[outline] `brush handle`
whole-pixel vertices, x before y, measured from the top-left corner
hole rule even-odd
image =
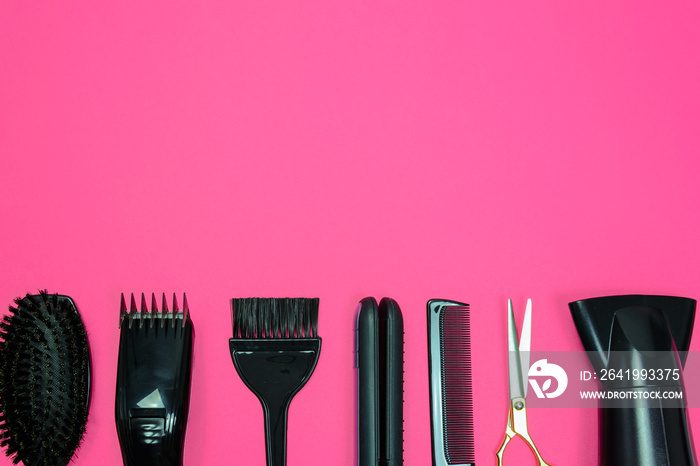
[[[278,396],[281,394],[276,394],[267,396],[264,402],[261,400],[265,413],[265,430],[266,448],[267,466],[286,466],[287,425],[288,415],[288,410],[292,397],[286,396]]]
[[[242,380],[261,402],[264,411],[265,423],[267,466],[286,466],[286,443],[287,413],[292,398],[304,385],[313,372],[319,356],[321,344],[321,338],[304,338],[298,339],[270,338],[268,339],[231,339],[229,342],[233,363]]]

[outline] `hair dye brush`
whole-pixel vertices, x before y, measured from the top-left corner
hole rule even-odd
[[[90,358],[86,331],[73,301],[67,296],[42,293],[15,300],[17,308],[10,307],[11,314],[4,317],[0,326],[0,443],[16,465],[21,461],[25,466],[44,465],[67,465],[81,442],[88,416],[90,388]]]
[[[680,392],[683,388],[682,373],[690,343],[695,313],[696,301],[688,298],[661,296],[629,295],[586,299],[569,304],[575,325],[594,370],[605,391],[627,396],[600,400],[600,462],[601,466],[693,466],[697,464],[688,424],[684,402],[652,395],[664,392]],[[616,376],[601,377],[602,374],[610,374],[611,369]]]
[[[321,342],[317,332],[319,298],[245,298],[232,300],[233,322],[233,337],[229,343],[233,363],[239,375],[248,388],[258,397],[264,410],[267,466],[286,466],[286,436],[288,408],[293,397],[306,383],[314,371],[320,354]]]
[[[183,296],[183,311],[179,310],[175,295],[173,295],[172,312],[168,308],[168,304],[164,294],[160,312],[153,294],[149,313],[145,297],[141,295],[141,309],[137,311],[135,297],[131,294],[131,304],[129,313],[122,293],[120,316],[120,338],[115,415],[117,430],[125,466],[181,466],[182,462],[189,405],[194,333],[186,298]]]

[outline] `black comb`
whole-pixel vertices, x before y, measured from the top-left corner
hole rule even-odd
[[[459,465],[466,466],[475,464],[474,432],[469,305],[459,302],[435,299],[427,302],[428,318],[429,360],[431,411],[431,430],[433,461],[433,466]]]

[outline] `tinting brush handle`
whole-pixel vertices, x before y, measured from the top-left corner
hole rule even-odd
[[[292,399],[308,380],[316,366],[321,345],[321,338],[293,339],[269,339],[232,339],[228,342],[235,367],[244,382],[260,401],[264,410],[267,466],[286,466],[287,421],[288,409]]]

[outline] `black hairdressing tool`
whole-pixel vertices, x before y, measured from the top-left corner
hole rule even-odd
[[[88,416],[91,382],[91,367],[87,333],[77,309],[71,297],[55,294],[49,295],[45,291],[37,295],[29,295],[15,301],[17,308],[10,307],[11,314],[4,317],[0,326],[0,442],[15,464],[62,466],[69,464],[82,439]]]
[[[141,309],[137,310],[135,298],[131,294],[131,304],[129,312],[122,293],[120,313],[120,337],[115,414],[117,430],[125,466],[181,466],[183,462],[184,441],[189,408],[194,332],[185,295],[183,299],[183,311],[179,310],[175,295],[173,295],[172,312],[169,308],[164,294],[161,310],[157,309],[156,295],[152,295],[152,304],[149,312],[145,297],[141,295]]]
[[[434,299],[427,302],[429,356],[431,428],[433,466],[459,465],[464,466],[473,466],[475,462],[474,431],[473,416],[470,329],[470,313],[468,304],[446,300]]]
[[[688,298],[663,296],[628,295],[593,298],[569,303],[572,316],[585,350],[596,373],[612,370],[620,374],[631,374],[602,382],[603,389],[610,392],[631,393],[640,396],[627,401],[621,406],[617,399],[600,400],[600,465],[605,466],[693,466],[697,464],[688,424],[684,403],[677,400],[660,398],[654,399],[643,396],[652,392],[683,390],[682,372],[690,342],[694,320],[696,301]],[[649,373],[650,369],[655,372],[654,377],[634,377],[634,374]],[[659,368],[662,376],[657,376]]]
[[[286,438],[288,408],[294,396],[306,383],[314,371],[320,354],[321,344],[317,329],[319,298],[244,298],[232,300],[233,322],[233,337],[229,342],[232,359],[237,372],[245,384],[259,399],[264,410],[267,465],[272,466],[284,466],[286,462]]]
[[[403,318],[398,304],[392,298],[382,298],[378,306],[375,298],[367,297],[360,301],[357,316],[357,333],[356,337],[358,378],[358,457],[360,466],[391,466],[403,464]]]

